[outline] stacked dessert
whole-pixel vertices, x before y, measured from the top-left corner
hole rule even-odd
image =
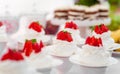
[[[20,39],[17,39],[18,41],[21,45],[19,46],[22,46],[27,38],[28,40],[31,39],[37,39],[38,41],[42,40],[44,44],[45,42],[45,45],[48,45],[50,40],[51,40],[51,37],[46,35],[45,36],[45,32],[42,26],[42,25],[37,22],[31,22],[25,29],[25,30],[24,34],[21,34],[19,35]]]
[[[104,49],[101,38],[97,38],[93,36],[90,37],[89,36],[86,40],[85,44],[82,48],[81,52],[78,54],[74,55],[70,57],[70,61],[76,64],[79,64],[80,66],[80,74],[92,74],[90,73],[95,74],[105,74],[106,68],[108,66],[113,65],[111,64],[116,64],[117,62],[117,60],[111,57],[110,51],[109,53],[106,49],[105,47]]]
[[[15,50],[9,49],[8,50],[1,58],[0,65],[0,74],[38,74],[34,69],[34,72],[31,68],[30,70],[29,67],[27,65],[26,60],[25,62],[24,58],[20,52]]]
[[[54,16],[55,18],[64,19],[68,19],[68,13],[69,7],[63,7],[56,9],[54,12]]]
[[[98,15],[99,17],[99,12],[97,7],[96,6],[92,6],[85,9],[84,19],[91,19],[89,20],[97,19]]]
[[[42,41],[38,42],[34,39],[31,40],[27,40],[25,43],[23,50],[24,53],[23,53],[25,56],[27,60],[27,62],[29,66],[34,68],[38,70],[39,68],[40,70],[43,69],[55,67],[62,64],[62,61],[54,58],[46,54],[48,53],[45,51],[44,50],[45,47]]]
[[[73,55],[77,49],[79,49],[75,43],[73,42],[73,38],[70,32],[66,31],[67,30],[63,30],[59,32],[58,33],[54,40],[53,41],[53,45],[49,46],[52,47],[49,49],[53,50],[51,52],[51,54],[56,56],[60,56],[63,57],[61,56],[66,57]],[[63,51],[63,49],[64,49],[64,50]]]
[[[101,26],[96,25],[94,31],[93,32],[93,36],[97,37],[101,37],[102,38],[103,46],[108,49],[111,50],[115,49],[120,48],[120,45],[115,43],[112,37],[111,36],[111,31],[107,28],[108,27],[103,24],[99,25]]]
[[[68,19],[77,20],[83,20],[84,18],[85,9],[88,7],[83,6],[79,6],[75,5],[77,6],[73,6],[69,9],[68,14]]]
[[[64,7],[59,9],[56,9],[54,13],[55,18],[61,19],[74,20],[86,20],[86,19],[90,20],[107,18],[109,17],[109,7],[107,5],[103,4],[96,4],[98,5],[94,5],[89,7],[81,5],[77,6],[79,5],[75,5],[65,9]],[[59,17],[58,15],[59,12]]]
[[[78,44],[76,45],[84,44],[84,40],[80,35],[80,33],[78,25],[71,21],[72,22],[66,22],[64,26],[64,29],[63,30],[70,32],[73,39],[73,43]]]
[[[102,18],[100,19],[104,18],[108,18],[109,16],[109,7],[105,5],[98,5],[99,7],[99,14],[98,18]]]
[[[61,65],[55,68],[57,69],[59,73],[66,74],[67,74],[67,73],[70,69],[72,66],[72,65],[68,59],[71,55],[75,54],[77,50],[80,50],[79,46],[78,48],[77,46],[73,41],[73,39],[71,33],[65,30],[60,30],[62,31],[59,31],[57,35],[53,41],[55,41],[52,43],[54,44],[48,47],[48,51],[50,51],[50,53],[48,53],[56,58],[63,60],[64,63]]]

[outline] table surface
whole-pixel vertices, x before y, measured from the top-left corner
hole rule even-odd
[[[120,67],[120,54],[118,58],[118,56],[116,57],[115,57],[118,61],[118,63],[110,66],[107,68],[106,74],[120,74],[120,69],[119,71]],[[80,69],[78,65],[73,65],[71,69],[70,68],[69,72],[65,73],[63,73],[56,71],[56,68],[55,71],[51,72],[50,74],[80,74]],[[53,70],[53,69],[52,68],[52,70]]]

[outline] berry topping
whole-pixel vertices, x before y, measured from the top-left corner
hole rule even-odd
[[[66,28],[70,28],[75,30],[79,28],[78,27],[75,23],[71,21],[72,22],[66,22],[65,27]]]
[[[1,59],[2,61],[9,60],[19,61],[24,60],[24,59],[21,53],[15,50],[13,50],[9,49],[7,53],[3,55]]]
[[[108,27],[103,24],[99,25],[101,26],[96,25],[94,30],[97,34],[101,34],[108,31],[110,29],[106,28]]]
[[[23,51],[24,51],[25,55],[29,57],[33,51],[36,53],[42,52],[41,51],[41,50],[44,46],[42,41],[39,42],[41,43],[37,43],[36,39],[31,39],[33,40],[27,40],[25,43]]]
[[[41,32],[42,30],[42,26],[37,22],[33,22],[29,25],[29,29],[32,29],[38,32]]]
[[[66,41],[70,42],[73,41],[72,37],[70,33],[66,31],[60,31],[57,35],[57,39]]]
[[[2,21],[1,23],[0,21],[0,28],[3,24]]]
[[[102,46],[102,42],[101,38],[95,38],[93,35],[92,37],[88,37],[86,40],[85,44],[92,45],[90,46],[95,46],[99,47]]]

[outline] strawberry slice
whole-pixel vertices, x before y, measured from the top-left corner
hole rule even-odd
[[[3,24],[2,21],[1,23],[0,21],[0,28]]]
[[[65,27],[66,28],[70,28],[76,30],[78,29],[78,27],[75,23],[71,21],[72,22],[66,22]]]
[[[108,27],[103,24],[99,25],[101,26],[96,25],[94,30],[97,34],[101,34],[108,31],[110,29],[106,28]]]
[[[41,40],[40,42],[40,48],[43,48],[44,46],[43,42]]]
[[[37,53],[41,52],[41,51],[44,46],[42,41],[41,40],[39,44],[37,43],[33,43],[33,48],[36,54]]]
[[[102,31],[98,25],[96,25],[94,31],[98,34],[102,34]]]
[[[102,42],[101,38],[95,38],[93,35],[92,37],[88,37],[86,40],[85,44],[92,45],[90,46],[95,46],[99,47],[102,46]]]
[[[103,24],[101,24],[100,27],[102,31],[102,33],[106,32],[110,29],[106,28],[108,27]]]
[[[42,30],[42,26],[37,22],[33,22],[29,25],[29,29],[32,29],[36,31],[37,32],[41,32]]]
[[[25,43],[23,51],[24,51],[26,56],[30,56],[30,54],[31,54],[33,50],[32,45],[32,41],[31,40],[27,40]]]
[[[8,48],[8,52],[2,56],[1,60],[3,61],[7,60],[11,60],[18,61],[24,60],[24,59],[21,53],[17,51],[9,49]]]
[[[60,31],[57,35],[57,39],[66,41],[70,42],[73,41],[72,37],[70,33],[66,31]]]

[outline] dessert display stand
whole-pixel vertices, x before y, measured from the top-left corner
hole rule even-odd
[[[58,24],[59,26],[63,26],[61,25],[65,24],[65,22],[69,21],[73,21],[77,24],[78,24],[81,34],[82,37],[85,38],[89,35],[90,35],[91,32],[90,31],[89,27],[92,26],[98,25],[103,23],[104,24],[109,25],[111,23],[111,19],[109,18],[100,19],[92,20],[70,20],[60,19],[55,18],[51,19],[51,22],[54,24]]]

